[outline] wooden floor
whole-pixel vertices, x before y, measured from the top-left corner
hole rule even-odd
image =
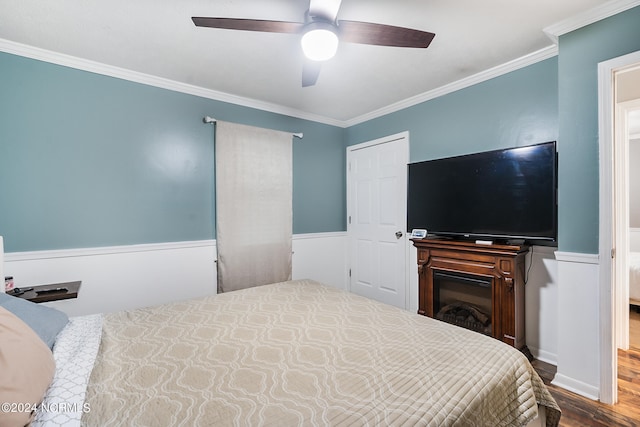
[[[633,307],[630,311],[630,319],[629,328],[630,332],[629,337],[630,346],[640,349],[640,309]]]
[[[532,364],[547,385],[562,411],[560,426],[583,427],[640,426],[640,343],[631,336],[630,342],[633,347],[628,351],[618,350],[618,396],[619,400],[616,405],[606,405],[580,396],[550,384],[556,370],[555,366],[535,360]],[[638,331],[635,327],[631,326],[632,334]],[[640,325],[640,313],[637,317]],[[640,337],[640,333],[635,336]]]

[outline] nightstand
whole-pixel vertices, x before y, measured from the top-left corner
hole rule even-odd
[[[26,291],[17,295],[12,291],[6,293],[9,295],[28,300],[35,303],[38,303],[68,299],[77,298],[82,281],[75,281],[73,282],[68,282],[42,285],[30,287],[22,287]]]

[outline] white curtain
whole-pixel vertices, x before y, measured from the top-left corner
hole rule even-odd
[[[216,169],[216,235],[218,279],[218,292],[224,292],[283,281],[291,280],[292,198],[292,134],[283,132],[218,121],[216,125],[215,155]]]

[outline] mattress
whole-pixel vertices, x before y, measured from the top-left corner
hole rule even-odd
[[[524,426],[538,415],[538,405],[545,407],[547,426],[557,425],[560,415],[558,406],[524,355],[498,340],[308,280],[301,280],[257,287],[194,300],[104,315],[102,340],[86,393],[87,410],[82,416],[82,426],[134,425],[138,426],[249,425],[414,425],[437,426]]]

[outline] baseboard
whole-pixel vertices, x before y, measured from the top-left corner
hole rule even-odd
[[[557,354],[542,350],[534,347],[528,346],[528,347],[535,359],[557,366]]]
[[[551,383],[551,384],[565,389],[590,399],[598,401],[599,397],[599,388],[590,385],[571,378],[557,373]]]

